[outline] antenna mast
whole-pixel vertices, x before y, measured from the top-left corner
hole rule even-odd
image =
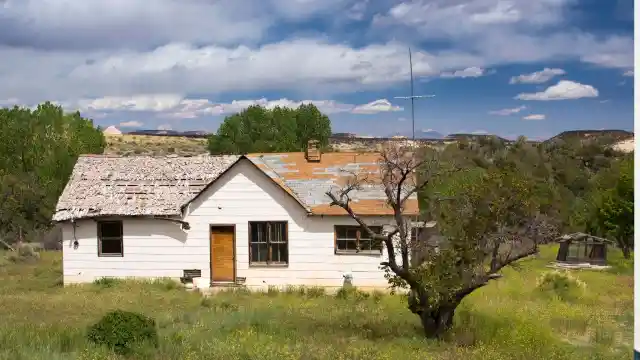
[[[408,96],[403,96],[393,97],[396,99],[411,99],[411,107],[412,129],[412,140],[415,140],[415,116],[414,103],[414,99],[419,98],[430,98],[436,95],[414,95],[414,80],[413,76],[412,55],[410,47],[409,49],[409,54],[410,76],[410,87],[411,95],[407,97]]]

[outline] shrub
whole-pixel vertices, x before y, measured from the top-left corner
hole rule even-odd
[[[269,285],[267,289],[267,295],[270,296],[276,296],[280,294],[280,290],[277,286],[271,285]]]
[[[372,299],[377,303],[381,302],[385,295],[385,293],[379,290],[374,290],[371,295],[372,295]]]
[[[231,312],[239,310],[239,305],[228,301],[223,301],[218,303],[214,301],[207,297],[203,297],[200,303],[201,306],[207,308],[212,308],[217,311],[227,312]]]
[[[307,289],[307,291],[306,295],[311,298],[315,298],[325,296],[326,294],[326,289],[323,287],[315,286]]]
[[[303,286],[288,285],[285,289],[285,293],[291,295],[295,295],[304,296],[306,292],[306,288]]]
[[[167,290],[167,291],[179,289],[180,288],[180,284],[176,281],[170,278],[158,278],[154,280],[153,279],[152,284],[155,286],[163,290]]]
[[[359,290],[355,287],[351,286],[352,287],[342,287],[336,292],[335,296],[340,299],[344,299],[363,300],[369,298],[370,294],[366,292]]]
[[[136,344],[147,342],[152,344],[157,347],[158,343],[158,336],[155,321],[143,315],[136,313],[118,310],[107,313],[100,321],[88,328],[87,338],[93,343],[106,346],[118,354],[129,354],[133,349]]]
[[[24,243],[17,246],[15,251],[9,252],[6,257],[10,262],[18,263],[29,262],[35,262],[40,259],[40,254],[36,251],[35,247],[30,244]]]
[[[581,294],[585,290],[586,286],[584,282],[571,275],[568,271],[556,271],[546,272],[538,278],[537,285],[538,290],[546,293],[551,292],[563,300],[569,300]]]
[[[119,279],[113,278],[103,277],[94,280],[93,284],[102,288],[110,288],[116,286],[120,281]]]
[[[206,297],[203,297],[201,300],[200,304],[202,307],[209,308],[213,307],[214,303],[213,302],[210,298]]]

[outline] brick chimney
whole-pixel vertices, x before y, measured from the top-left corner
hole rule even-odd
[[[319,148],[319,141],[315,140],[309,140],[308,143],[305,156],[308,162],[320,162],[321,160],[321,152]]]

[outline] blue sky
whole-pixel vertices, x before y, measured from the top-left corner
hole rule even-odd
[[[614,128],[633,131],[633,0],[261,0],[71,0],[64,2],[48,0],[3,0],[0,9],[0,105],[32,105],[49,99],[93,119],[101,126],[115,125],[122,130],[165,128],[215,131],[224,117],[251,104],[296,106],[302,101],[313,102],[331,117],[334,131],[377,136],[412,133],[409,102],[394,97],[409,95],[408,47],[413,51],[416,94],[432,94],[436,97],[416,101],[416,131],[432,129],[444,134],[459,132],[492,133],[507,137],[547,138],[565,130]]]

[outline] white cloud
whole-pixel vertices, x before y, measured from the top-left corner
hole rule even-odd
[[[94,99],[82,99],[77,101],[77,106],[80,110],[89,111],[143,111],[160,112],[169,110],[181,105],[186,105],[182,96],[174,94],[155,94],[151,95],[137,95],[129,97],[120,97],[110,96]]]
[[[46,53],[30,49],[0,49],[0,74],[4,74],[1,79],[0,97],[19,97],[29,101],[41,101],[45,99],[95,97],[95,95],[130,96],[142,93],[201,93],[214,94],[223,92],[269,90],[309,90],[335,92],[347,92],[366,89],[380,89],[400,81],[405,81],[409,74],[405,45],[393,42],[354,49],[342,44],[333,44],[317,39],[301,39],[265,45],[259,48],[209,46],[197,47],[186,44],[169,44],[150,51],[120,51],[108,53],[83,54],[51,51]],[[437,54],[415,51],[414,56],[414,72],[416,76],[434,75],[451,68],[457,68],[477,59],[473,56],[452,52]],[[59,76],[61,69],[65,69],[66,76]],[[300,54],[305,54],[305,61],[300,61]],[[43,82],[56,86],[42,86]]]
[[[543,114],[532,114],[530,115],[525,116],[521,119],[526,120],[543,120],[547,117]]]
[[[77,101],[60,103],[67,109],[90,113],[99,112],[110,112],[123,111],[156,113],[161,116],[171,118],[180,119],[197,118],[203,116],[214,116],[230,114],[239,112],[253,105],[258,105],[270,109],[281,107],[296,108],[303,104],[311,103],[318,107],[321,111],[328,114],[349,112],[359,114],[373,114],[383,112],[389,112],[402,111],[402,107],[391,104],[387,99],[380,99],[366,104],[358,105],[347,104],[331,100],[309,100],[295,101],[284,98],[276,100],[269,100],[265,98],[248,100],[234,100],[229,103],[218,103],[212,102],[207,99],[189,99],[177,94],[139,94],[129,97],[115,97],[111,96],[94,99],[82,99]]]
[[[403,117],[399,117],[398,120],[399,122],[403,122],[407,120],[407,119]]]
[[[9,99],[1,100],[0,101],[0,106],[12,106],[21,104],[21,102],[19,99],[15,98],[7,98]]]
[[[566,74],[566,73],[563,69],[555,68],[544,68],[542,71],[535,72],[528,74],[524,74],[517,76],[511,77],[509,84],[523,83],[527,83],[538,84],[546,82],[552,79],[553,77]]]
[[[395,6],[385,13],[376,17],[373,22],[378,36],[388,36],[396,38],[410,38],[416,41],[434,40],[443,40],[455,44],[455,49],[475,54],[483,60],[474,66],[485,66],[509,63],[527,63],[551,60],[578,60],[605,67],[628,68],[633,66],[633,36],[596,36],[576,30],[567,30],[566,24],[571,13],[571,6],[579,0],[542,0],[538,1],[522,0],[469,0],[463,1],[425,0],[409,0]]]
[[[118,125],[121,127],[142,127],[144,124],[142,122],[138,121],[125,121],[127,122],[122,122]]]
[[[533,28],[558,24],[564,20],[562,12],[565,6],[574,0],[544,0],[540,1],[516,0],[507,1],[493,0],[468,0],[463,3],[456,1],[426,0],[409,0],[393,7],[383,16],[376,17],[376,24],[383,25],[398,23],[415,28],[425,37],[438,39],[467,36],[493,28],[503,28],[517,26]]]
[[[633,67],[633,58],[627,51],[621,50],[614,50],[609,53],[591,54],[587,54],[583,56],[581,60],[585,62],[605,67],[616,68],[626,68]]]
[[[157,127],[157,130],[162,130],[166,131],[168,130],[172,130],[172,126],[169,124],[162,124]]]
[[[206,94],[209,98],[230,92],[284,91],[297,93],[302,98],[331,98],[334,94],[383,89],[407,80],[407,44],[415,40],[444,39],[449,46],[434,51],[414,50],[414,71],[417,78],[442,74],[478,74],[478,70],[506,64],[559,60],[579,60],[601,66],[615,67],[626,70],[633,67],[633,38],[629,36],[594,36],[580,31],[562,32],[559,25],[566,23],[565,11],[575,0],[470,0],[466,1],[414,0],[392,5],[388,2],[347,0],[246,0],[192,1],[156,0],[152,9],[143,0],[104,0],[82,1],[9,0],[4,2],[0,30],[0,99],[16,97],[30,104],[51,99],[99,98],[107,96],[126,97],[149,93],[168,94]],[[311,36],[311,32],[297,32],[294,25],[313,17],[325,17],[337,23],[349,17],[365,20],[373,11],[382,14],[375,19],[372,34],[359,31],[345,38],[343,29]],[[362,43],[363,39],[380,39],[357,48],[348,41]],[[286,22],[287,38],[276,37],[280,29]],[[390,39],[407,39],[405,43]]]
[[[462,70],[458,70],[453,72],[444,72],[440,74],[441,77],[446,78],[458,78],[479,77],[485,75],[485,69],[477,67],[469,67]]]
[[[548,87],[545,91],[534,93],[522,93],[516,96],[515,99],[524,100],[548,101],[553,100],[563,100],[598,97],[599,93],[597,89],[590,85],[581,84],[576,82],[565,80],[561,80],[555,85]]]
[[[402,107],[391,104],[387,99],[381,99],[373,101],[367,104],[357,106],[351,110],[352,113],[361,114],[370,114],[382,112],[389,112],[402,111],[403,109]]]
[[[493,115],[506,116],[518,113],[523,110],[527,108],[525,105],[524,105],[514,108],[507,108],[499,110],[489,111],[489,114]]]
[[[357,2],[350,7],[347,13],[347,17],[352,20],[360,21],[364,19],[366,10],[369,2],[369,0],[363,0]]]
[[[628,70],[623,73],[623,76],[632,77],[634,76],[634,70]]]
[[[476,135],[485,135],[490,134],[485,130],[476,130],[472,132],[471,133],[471,134]]]
[[[230,0],[200,1],[154,0],[152,6],[145,0],[95,0],[85,1],[17,0],[4,0],[2,8],[2,21],[0,25],[0,43],[23,43],[29,46],[43,47],[108,49],[123,48],[147,49],[151,46],[176,42],[204,44],[242,44],[254,43],[260,40],[283,19],[296,21],[342,8],[344,4],[342,0],[311,1],[307,0]]]
[[[244,46],[228,47],[214,45],[199,47],[177,43],[165,45],[150,51],[121,50],[109,52],[94,52],[86,53],[9,48],[0,48],[0,98],[16,97],[32,103],[54,98],[76,98],[105,96],[130,96],[142,93],[218,94],[226,92],[271,90],[318,91],[329,94],[382,89],[408,79],[406,45],[395,42],[352,48],[344,44],[334,44],[319,39],[299,39],[268,44],[256,49]],[[457,49],[435,52],[414,51],[414,73],[416,77],[430,76],[457,69],[526,61],[539,61],[559,56],[569,56],[575,49],[567,44],[574,39],[557,40],[558,46],[550,39],[551,47],[542,42],[524,43],[516,50],[503,47],[503,41],[496,40],[496,44],[487,44],[487,52],[477,54]],[[600,48],[592,41],[582,41],[587,45],[577,47],[591,50]],[[300,54],[305,54],[305,61],[300,61]],[[575,50],[575,56],[582,52]]]

